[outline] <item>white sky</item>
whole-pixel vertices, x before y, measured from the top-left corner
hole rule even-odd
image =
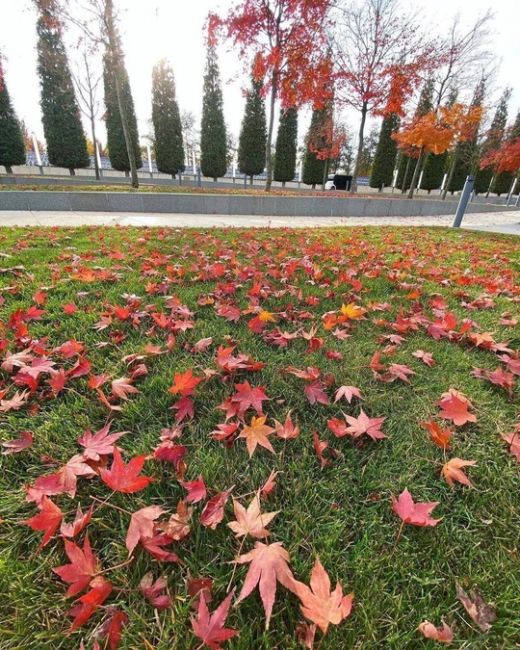
[[[151,100],[151,71],[154,64],[160,57],[167,57],[173,65],[180,109],[191,111],[200,119],[205,51],[202,25],[209,10],[224,13],[233,0],[115,0],[120,13],[123,41],[139,126],[141,141],[150,132]],[[0,0],[0,51],[5,57],[6,80],[18,115],[38,137],[43,138],[39,104],[39,83],[36,70],[36,50],[35,13],[30,0]],[[502,62],[493,86],[495,98],[506,84],[514,87],[510,108],[510,120],[520,107],[520,86],[518,79],[520,56],[518,29],[520,22],[520,0],[437,0],[415,0],[413,6],[420,9],[425,21],[430,24],[433,32],[442,33],[443,26],[448,24],[455,13],[460,13],[462,24],[469,26],[479,14],[484,12],[491,6],[495,14],[493,29],[493,50]],[[224,94],[225,116],[229,129],[238,137],[244,104],[242,89],[247,82],[243,65],[236,54],[221,46],[219,51]],[[348,124],[357,130],[357,115],[349,112],[346,116]],[[73,37],[69,34],[69,56],[73,61],[77,52],[72,45]],[[300,136],[303,136],[308,119],[300,120]],[[106,137],[102,128],[99,138],[104,141]]]

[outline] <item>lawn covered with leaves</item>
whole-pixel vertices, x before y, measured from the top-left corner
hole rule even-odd
[[[0,443],[0,649],[182,648],[279,649],[315,648],[434,648],[443,640],[460,649],[515,648],[520,642],[520,429],[518,419],[520,256],[519,239],[441,229],[197,230],[80,228],[0,230]]]

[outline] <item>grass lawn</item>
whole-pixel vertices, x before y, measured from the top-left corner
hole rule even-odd
[[[368,198],[375,199],[402,198],[401,194],[358,193],[354,194],[345,191],[331,192],[323,192],[319,186],[315,191],[308,186],[303,186],[297,190],[290,188],[273,187],[267,195],[263,186],[244,187],[243,182],[238,179],[236,184],[229,183],[229,187],[223,187],[219,186],[213,187],[206,180],[206,184],[201,187],[194,186],[190,184],[176,185],[169,185],[155,184],[151,181],[141,181],[139,188],[135,189],[128,183],[120,183],[91,185],[69,184],[65,181],[61,184],[36,184],[32,183],[16,184],[0,184],[0,191],[40,191],[63,192],[101,192],[134,193],[220,194],[270,196],[290,196],[294,197],[311,196],[343,199],[352,198]]]
[[[227,524],[235,519],[231,496],[215,529],[200,522],[207,500],[232,487],[232,496],[246,507],[274,469],[277,473],[275,490],[260,499],[263,512],[279,511],[267,527],[271,534],[263,543],[283,543],[295,578],[307,584],[317,555],[331,578],[355,597],[351,615],[323,635],[318,628],[315,646],[320,649],[433,648],[439,645],[423,638],[416,628],[424,620],[452,626],[455,648],[509,650],[520,647],[520,464],[501,437],[518,426],[520,251],[517,238],[440,229],[215,230],[85,229],[2,229],[0,238],[0,443],[19,438],[22,431],[32,432],[33,445],[0,459],[0,649],[62,649],[93,648],[100,627],[117,607],[128,616],[119,648],[170,650],[201,647],[191,628],[194,600],[188,595],[188,579],[211,578],[211,612],[234,587],[236,601],[250,565],[231,562],[254,548],[254,538],[237,539]],[[51,570],[68,562],[59,528],[40,551],[42,534],[21,523],[37,515],[47,498],[59,507],[70,524],[79,502],[84,512],[93,506],[92,520],[73,540],[82,547],[86,532],[112,593],[79,629],[68,635],[72,619],[68,612],[82,592],[66,599],[67,584]],[[305,620],[296,596],[279,584],[269,630],[257,589],[230,610],[226,625],[240,633],[223,646],[237,650],[297,649],[296,628]],[[155,522],[166,522],[188,493],[179,480],[194,481],[201,474],[207,488],[207,499],[191,505],[190,533],[164,548],[179,555],[180,562],[159,562],[138,543],[129,562],[125,540],[132,512],[151,505],[166,510]],[[132,494],[114,491],[99,477],[112,463],[111,451],[97,460],[81,458],[81,471],[72,469],[56,490],[56,472],[85,449],[77,441],[87,430],[97,432],[110,420],[112,432],[126,432],[117,442],[126,464],[134,455],[148,455],[142,473],[155,481]],[[290,440],[268,432],[274,453],[259,445],[250,458],[245,439],[236,437],[262,410],[272,428],[289,414],[301,433]],[[432,516],[443,519],[434,528],[403,525],[392,509],[392,497],[407,488],[417,502],[439,502]],[[496,606],[497,617],[487,633],[481,631],[457,599],[455,581]],[[438,400],[451,388],[465,394],[476,421],[459,426],[441,416]],[[156,611],[138,588],[145,573],[166,577],[172,606]],[[334,435],[362,410],[371,418],[385,418],[380,427],[386,438],[373,440],[367,435]],[[465,471],[475,487],[448,485],[441,475],[442,464],[455,457],[477,462]],[[449,449],[437,447],[420,423],[432,420],[453,432]],[[262,388],[269,400],[238,400],[236,384]],[[239,425],[226,443],[210,435],[226,421],[225,399],[230,422]],[[178,455],[170,462],[152,457],[162,434],[174,438],[160,447]],[[333,400],[340,385],[357,387],[363,398]],[[313,440],[313,431],[328,444],[321,464]],[[411,353],[421,350],[432,354],[432,367]],[[187,370],[202,381],[191,388]]]

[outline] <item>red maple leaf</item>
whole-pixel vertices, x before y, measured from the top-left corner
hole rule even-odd
[[[59,527],[63,518],[63,514],[60,508],[50,500],[47,496],[43,496],[39,506],[40,513],[31,518],[31,519],[21,522],[36,531],[43,531],[44,535],[39,545],[39,549],[43,548],[49,541]]]
[[[90,583],[91,589],[87,593],[80,597],[77,603],[71,609],[68,614],[74,618],[70,629],[71,632],[77,629],[86,623],[95,611],[110,595],[112,591],[112,584],[102,576],[96,576]]]
[[[76,515],[74,521],[68,524],[66,522],[62,521],[60,529],[60,534],[64,537],[72,538],[77,536],[88,524],[92,518],[93,510],[93,505],[83,514],[80,503],[78,505]]]
[[[102,468],[100,471],[100,477],[106,485],[115,491],[126,493],[135,493],[147,487],[152,480],[149,476],[139,476],[146,459],[144,455],[133,457],[126,466],[122,459],[121,454],[118,448],[114,446],[113,461],[110,469]]]
[[[233,629],[224,627],[225,625],[234,591],[230,592],[222,603],[210,614],[207,606],[206,597],[206,590],[201,590],[199,598],[196,617],[191,617],[191,623],[194,634],[201,640],[204,645],[212,650],[221,650],[221,644],[235,636],[238,632]]]
[[[85,448],[83,452],[83,457],[87,460],[99,461],[101,456],[107,456],[112,454],[114,450],[114,445],[117,440],[123,436],[126,432],[109,433],[111,424],[107,423],[104,427],[95,433],[93,433],[89,430],[85,431],[82,436],[78,439],[78,443]]]
[[[110,606],[106,609],[110,611],[110,616],[96,631],[96,636],[107,638],[110,650],[117,650],[121,641],[122,633],[122,628],[128,621],[128,615],[124,612],[114,606]],[[96,650],[95,646],[92,650]]]
[[[287,550],[283,548],[282,543],[278,542],[268,545],[257,541],[253,550],[241,556],[235,561],[239,564],[251,563],[236,605],[250,595],[254,589],[258,585],[266,617],[266,629],[268,629],[273,606],[276,598],[276,586],[278,582],[291,591],[297,594],[297,585],[291,570],[288,565],[289,557]]]
[[[196,503],[201,501],[205,499],[207,495],[206,487],[202,476],[200,474],[197,480],[186,482],[181,481],[181,485],[188,493],[186,499],[189,503]]]
[[[455,426],[462,426],[468,422],[476,422],[477,418],[474,414],[470,413],[468,409],[472,406],[470,401],[461,393],[454,389],[449,389],[449,391],[443,394],[438,404],[441,409],[440,417],[447,419],[452,420]]]
[[[164,511],[160,506],[149,506],[140,509],[132,513],[131,519],[126,538],[125,543],[130,555],[142,538],[151,538],[154,534],[154,522]]]
[[[247,380],[240,384],[235,384],[236,393],[232,397],[233,402],[239,405],[238,415],[242,418],[247,409],[251,407],[256,410],[257,414],[262,415],[262,402],[270,399],[267,396],[263,387],[252,387]]]
[[[194,394],[196,388],[203,379],[204,378],[194,377],[192,369],[188,369],[185,373],[176,373],[174,376],[174,384],[169,388],[169,392],[174,395],[179,394],[183,397],[188,397]]]
[[[304,390],[306,396],[309,402],[312,404],[320,403],[325,405],[329,405],[329,399],[327,395],[323,389],[323,384],[319,381],[315,381],[305,385]]]
[[[350,404],[354,397],[361,399],[363,398],[359,389],[353,386],[344,385],[338,388],[335,395],[335,403],[339,401],[340,399],[345,398]]]
[[[222,520],[224,515],[224,510],[226,503],[233,488],[233,487],[228,490],[220,492],[208,501],[201,514],[200,521],[202,525],[210,528],[215,529]]]
[[[385,421],[386,417],[376,418],[369,418],[361,408],[359,417],[356,418],[345,414],[345,419],[349,425],[346,430],[346,433],[356,438],[360,437],[361,435],[366,434],[374,440],[382,439],[386,437],[384,433],[380,429],[381,424]]]
[[[429,502],[415,503],[409,491],[406,488],[397,499],[392,495],[392,508],[395,514],[402,519],[404,523],[422,527],[428,526],[432,527],[437,525],[442,519],[433,519],[430,515],[433,510],[438,504],[438,502]]]
[[[69,540],[65,540],[65,552],[71,563],[52,569],[62,580],[70,585],[66,593],[66,597],[71,597],[76,595],[86,589],[92,579],[98,571],[98,561],[91,548],[87,533],[82,550],[79,546]]]
[[[318,557],[311,573],[310,588],[302,582],[297,582],[297,595],[302,603],[301,609],[305,617],[320,628],[325,635],[330,624],[337,625],[351,614],[353,594],[343,596],[342,586],[337,582],[335,589],[331,592],[331,585],[329,577]]]
[[[167,609],[171,606],[172,602],[171,598],[168,593],[164,593],[168,585],[167,580],[163,575],[154,581],[153,574],[149,572],[142,577],[139,585],[139,589],[145,597],[156,609],[161,610]]]
[[[1,455],[6,455],[19,453],[25,449],[31,447],[33,440],[33,436],[31,432],[27,431],[24,431],[19,434],[19,438],[2,442],[1,441],[0,445],[5,448]]]
[[[132,394],[136,394],[140,392],[137,388],[132,385],[132,379],[124,377],[122,378],[116,379],[111,382],[111,389],[114,396],[124,400],[128,400],[129,399],[128,395]]]

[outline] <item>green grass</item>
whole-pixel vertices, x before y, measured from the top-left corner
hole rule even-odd
[[[518,318],[520,251],[517,238],[435,229],[259,230],[80,229],[2,229],[0,238],[0,288],[0,334],[11,353],[17,349],[7,322],[15,310],[29,308],[36,289],[48,287],[42,320],[28,323],[29,338],[44,340],[49,349],[73,338],[84,343],[93,374],[129,375],[123,356],[142,350],[149,341],[165,347],[167,332],[153,327],[149,315],[136,325],[120,321],[101,331],[92,328],[108,305],[125,305],[123,294],[134,294],[166,313],[165,296],[175,296],[194,313],[194,328],[178,335],[171,353],[145,359],[150,373],[134,383],[141,390],[115,413],[113,429],[129,432],[119,441],[125,457],[150,452],[158,443],[161,429],[174,423],[173,397],[168,391],[175,371],[215,369],[215,350],[231,338],[239,350],[266,364],[261,372],[242,372],[234,379],[264,387],[271,400],[263,404],[269,422],[283,419],[290,408],[303,433],[287,442],[272,438],[276,455],[259,448],[250,460],[242,439],[229,450],[208,435],[225,418],[217,406],[232,393],[232,383],[215,376],[199,387],[195,399],[195,418],[185,426],[181,440],[189,448],[187,479],[203,475],[211,495],[234,484],[237,498],[260,488],[273,468],[279,471],[277,488],[263,509],[281,511],[270,526],[270,541],[284,542],[295,576],[306,583],[317,554],[333,580],[356,594],[353,614],[324,637],[318,632],[318,649],[435,648],[416,629],[425,618],[439,625],[442,616],[454,628],[456,648],[478,650],[520,648],[520,468],[498,435],[512,431],[518,414],[518,387],[512,395],[470,374],[475,365],[491,370],[500,365],[494,353],[460,342],[436,341],[421,330],[404,335],[406,340],[384,361],[408,364],[415,372],[410,384],[376,382],[368,365],[398,314],[422,313],[432,320],[431,296],[441,294],[457,317],[474,319],[477,327],[519,350],[520,329],[499,324],[500,314],[510,312]],[[0,440],[9,440],[25,429],[34,432],[34,447],[17,455],[0,457],[0,650],[77,649],[82,637],[90,649],[92,633],[105,616],[100,610],[81,631],[67,636],[65,586],[50,570],[66,561],[59,537],[37,554],[40,535],[19,523],[35,514],[37,508],[25,501],[25,486],[56,468],[45,456],[63,463],[80,450],[76,441],[85,429],[99,430],[107,418],[107,411],[83,378],[71,381],[54,400],[38,389],[25,408],[0,415]],[[187,574],[214,578],[213,605],[224,599],[240,544],[225,524],[233,519],[229,502],[224,521],[214,532],[199,525],[196,505],[191,535],[175,547],[184,564],[160,564],[139,549],[132,564],[106,574],[116,588],[107,604],[118,604],[130,616],[120,648],[198,648],[189,621],[191,609],[186,587]],[[350,438],[336,439],[327,428],[328,418],[359,413],[359,402],[311,406],[303,394],[304,381],[281,371],[289,366],[316,366],[334,376],[334,388],[347,383],[361,388],[364,410],[372,417],[385,417],[386,440],[354,444]],[[268,633],[257,591],[231,612],[227,623],[241,633],[225,646],[233,650],[296,650],[295,628],[302,618],[296,598],[280,587]],[[281,314],[279,328],[290,332],[315,326],[324,346],[308,354],[306,341],[298,338],[285,349],[270,345],[247,328],[248,314],[235,324],[218,317],[213,306],[198,301],[227,283],[238,288],[230,298],[245,310],[255,281],[264,289],[263,308]],[[438,416],[437,400],[452,386],[471,399],[478,421],[457,429],[449,455],[478,461],[469,473],[476,489],[449,488],[439,475],[445,458],[418,423]],[[97,508],[87,532],[105,570],[126,561],[124,540],[130,517],[116,508]],[[149,488],[134,495],[114,494],[108,502],[130,512],[155,503],[171,511],[184,493],[169,465],[148,460],[144,473],[157,479]],[[444,518],[436,528],[406,527],[396,546],[399,521],[391,510],[391,496],[407,487],[418,501],[440,501],[434,514]],[[487,601],[497,604],[497,619],[489,633],[481,633],[455,597],[455,579],[480,590]],[[368,309],[366,320],[351,324],[351,337],[341,341],[322,327],[322,315],[354,300]],[[136,588],[146,571],[167,576],[174,607],[157,615]],[[53,497],[70,519],[79,501],[86,510],[93,498],[107,499],[110,490],[98,479],[79,479],[76,499]],[[340,454],[337,459],[321,470],[311,443],[314,430]],[[91,282],[71,279],[75,266],[112,270],[113,278]],[[214,344],[205,352],[193,355],[186,346],[211,335]],[[462,304],[484,295],[493,298],[493,307],[472,310]],[[410,355],[419,348],[431,352],[437,364],[431,369]],[[238,567],[231,583],[239,592],[248,567]],[[15,392],[8,374],[0,370],[0,391]],[[224,275],[216,280],[204,269],[221,262]],[[81,310],[65,317],[61,305],[73,301]],[[354,291],[346,276],[354,272],[363,285]],[[162,293],[146,293],[148,283],[164,284]],[[326,350],[341,351],[344,360],[328,359]],[[374,311],[371,304],[389,302],[389,311]],[[417,300],[409,299],[410,285],[421,288]],[[120,343],[110,337],[116,330],[124,335]],[[253,542],[246,539],[241,552],[251,550]],[[294,261],[294,274],[282,278]]]

